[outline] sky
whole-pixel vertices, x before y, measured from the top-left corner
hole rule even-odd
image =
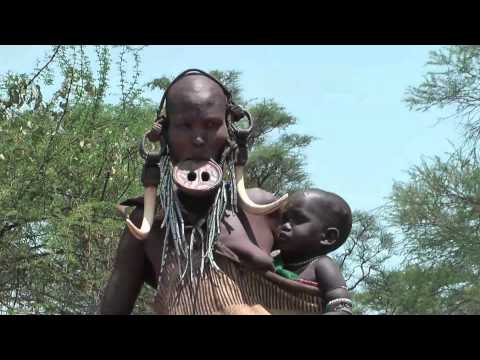
[[[245,99],[273,99],[285,107],[287,111],[298,119],[298,123],[289,131],[312,135],[318,138],[306,151],[307,169],[315,187],[334,192],[341,196],[356,210],[374,210],[382,205],[391,191],[394,181],[404,181],[408,179],[406,172],[410,167],[420,162],[422,157],[444,154],[452,149],[450,142],[458,143],[460,138],[459,127],[452,121],[437,122],[442,114],[438,111],[418,112],[409,111],[403,100],[407,86],[419,85],[425,72],[429,51],[439,49],[440,46],[377,45],[373,46],[261,46],[200,46],[149,46],[142,51],[141,78],[144,83],[165,75],[174,76],[188,68],[197,68],[208,71],[213,69],[242,71],[240,83]],[[43,57],[49,46],[0,46],[0,74],[10,71],[30,73],[36,64],[36,60]],[[152,99],[159,101],[160,93],[148,92]]]

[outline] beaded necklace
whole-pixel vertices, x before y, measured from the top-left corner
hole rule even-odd
[[[297,270],[302,268],[306,265],[307,265],[325,255],[319,255],[308,259],[296,262],[287,263],[283,263],[286,268],[293,269]]]

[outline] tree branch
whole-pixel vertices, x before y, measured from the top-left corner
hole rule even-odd
[[[41,73],[43,71],[46,69],[56,56],[61,47],[61,45],[58,45],[55,50],[53,54],[48,61],[33,77],[27,84],[26,86],[28,89],[28,87]]]
[[[104,199],[104,198],[106,191],[107,185],[110,178],[110,171],[107,171],[105,178],[104,184],[101,197],[100,200],[101,201],[105,200]]]

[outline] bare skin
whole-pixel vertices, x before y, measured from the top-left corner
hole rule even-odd
[[[300,268],[293,268],[289,269],[299,274],[299,278],[316,282],[323,294],[325,302],[340,298],[350,298],[345,281],[337,264],[324,254],[328,253],[335,246],[341,245],[348,234],[341,237],[342,231],[349,231],[351,225],[346,226],[341,222],[351,222],[350,209],[343,202],[329,195],[318,194],[306,191],[292,194],[282,213],[281,225],[276,229],[276,248],[281,249],[281,255],[287,269],[289,264],[301,262],[313,257],[318,256],[315,260]]]
[[[179,80],[171,87],[167,100],[167,113],[169,120],[167,131],[167,139],[171,153],[171,159],[174,164],[187,159],[200,160],[214,159],[218,161],[226,144],[227,132],[225,121],[226,107],[226,99],[221,88],[207,77],[192,75]],[[159,274],[164,233],[160,226],[160,219],[156,219],[148,236],[144,241],[136,240],[126,229],[121,237],[112,274],[104,293],[100,307],[100,314],[127,314],[131,313],[144,282],[155,287]],[[238,216],[229,212],[222,222],[219,241],[234,251],[243,262],[252,263],[252,267],[271,269],[271,260],[268,255],[272,249],[274,238],[274,229],[279,220],[279,214],[275,213],[268,216],[260,216],[242,213]],[[200,201],[184,194],[179,194],[179,199],[190,216],[185,220],[190,223],[206,213],[212,202],[211,198],[204,198]],[[274,195],[259,189],[248,190],[251,199],[260,204],[270,203]],[[142,207],[137,207],[130,217],[136,226],[140,226],[143,212]]]

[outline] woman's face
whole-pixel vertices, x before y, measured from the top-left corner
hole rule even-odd
[[[208,160],[212,159],[218,162],[225,147],[228,136],[226,124],[226,117],[227,101],[222,89],[208,78],[201,76],[188,76],[174,84],[168,94],[168,120],[167,139],[173,164],[187,160]]]

